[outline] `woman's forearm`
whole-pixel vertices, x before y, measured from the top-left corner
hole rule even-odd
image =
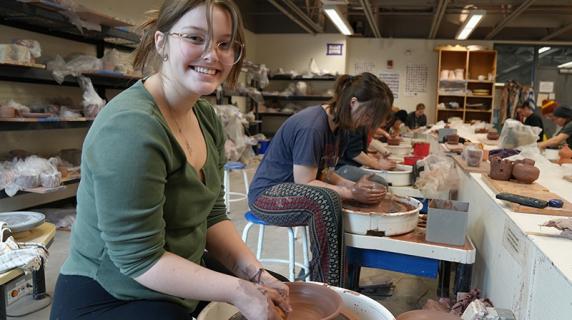
[[[373,169],[380,170],[382,169],[380,163],[374,158],[368,155],[363,152],[362,152],[357,156],[356,157],[352,159],[362,165]]]
[[[166,294],[187,299],[206,301],[221,301],[232,303],[240,293],[244,292],[249,284],[243,280],[210,270],[174,254],[166,252],[151,268],[141,275],[135,278],[138,283],[150,289]]]
[[[538,146],[543,149],[549,147],[553,146],[557,146],[564,142],[568,137],[568,135],[561,133],[556,136],[553,137],[546,141],[540,143]]]
[[[261,267],[262,269],[262,264],[257,260],[255,256],[241,239],[234,226],[230,221],[222,221],[210,227],[207,232],[207,248],[209,256],[214,258],[237,276],[243,279],[247,280],[251,280]]]

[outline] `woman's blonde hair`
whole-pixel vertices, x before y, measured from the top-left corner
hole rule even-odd
[[[159,55],[156,50],[154,36],[157,31],[168,33],[181,17],[191,10],[202,5],[206,5],[208,29],[209,35],[205,46],[205,50],[210,47],[210,43],[213,39],[212,11],[215,6],[225,9],[230,15],[232,20],[232,32],[231,41],[238,41],[244,44],[244,29],[241,15],[235,3],[231,0],[165,0],[159,10],[153,10],[148,12],[149,18],[139,28],[143,33],[141,40],[134,53],[135,57],[133,63],[134,68],[143,72],[150,66],[155,67],[159,66],[161,62]],[[230,86],[234,86],[238,79],[239,74],[241,70],[246,50],[244,48],[238,64],[237,62],[232,68],[226,80]]]

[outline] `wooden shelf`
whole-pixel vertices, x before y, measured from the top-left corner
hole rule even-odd
[[[93,123],[93,119],[82,118],[62,120],[56,117],[49,117],[47,118],[0,118],[0,131],[10,131],[31,130],[54,129],[79,128],[87,128]]]
[[[284,100],[287,101],[327,101],[333,98],[330,96],[293,96],[271,95],[262,95],[264,99]]]
[[[464,97],[467,95],[463,95],[447,94],[440,94],[437,96],[444,97]]]
[[[40,194],[27,192],[19,192],[13,197],[8,197],[3,190],[0,193],[0,211],[15,211],[37,206],[77,196],[76,195],[79,184],[79,178],[68,182],[64,185],[65,187],[52,192]]]
[[[269,80],[275,80],[296,81],[333,81],[337,80],[337,76],[321,76],[310,78],[306,78],[302,76],[298,76],[292,77],[288,75],[275,75],[269,77]]]
[[[141,38],[136,34],[121,28],[117,28],[106,26],[102,26],[102,31],[94,31],[84,29],[80,31],[76,26],[71,23],[63,11],[61,12],[12,0],[0,0],[0,24],[30,31],[80,42],[99,45],[101,44],[107,47],[128,51],[132,51]]]
[[[483,81],[479,80],[467,80],[468,83],[475,83],[490,84],[494,84],[495,82],[496,81],[482,80]]]
[[[466,112],[484,113],[490,113],[493,111],[491,110],[484,110],[472,109],[468,108],[464,110],[468,111]]]
[[[437,109],[437,111],[442,112],[462,112],[465,110],[461,109]]]
[[[54,79],[51,72],[45,69],[6,65],[0,65],[0,81],[10,81],[26,83],[35,83],[42,84],[59,85]],[[122,75],[107,73],[89,73],[85,75],[91,79],[94,86],[96,87],[110,89],[125,89],[132,86],[139,78]],[[76,77],[66,76],[62,85],[66,86],[79,87],[78,81]]]
[[[494,97],[492,96],[488,96],[472,95],[467,95],[467,98],[478,98],[491,99]]]

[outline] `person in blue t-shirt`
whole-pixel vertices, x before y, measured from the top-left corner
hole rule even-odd
[[[326,104],[307,108],[289,118],[281,127],[273,138],[267,151],[257,170],[249,191],[249,204],[252,211],[257,217],[272,225],[285,226],[308,225],[310,230],[312,258],[310,265],[311,279],[337,286],[342,285],[342,228],[341,199],[351,199],[368,204],[379,203],[386,194],[386,188],[371,181],[365,175],[356,182],[346,180],[335,173],[336,163],[345,146],[348,133],[364,126],[370,133],[382,125],[390,113],[393,102],[393,95],[388,86],[371,73],[364,73],[356,76],[342,75],[336,83],[334,98]]]

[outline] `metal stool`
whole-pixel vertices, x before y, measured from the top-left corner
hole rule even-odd
[[[304,270],[303,280],[307,281],[309,277],[309,256],[308,247],[307,226],[301,226],[303,258],[304,259],[303,264],[295,261],[295,240],[294,227],[285,227],[288,231],[289,243],[288,241],[289,251],[289,259],[263,258],[261,256],[263,250],[264,232],[265,226],[273,226],[257,218],[252,212],[249,211],[244,214],[245,218],[248,222],[243,230],[242,239],[246,244],[250,229],[255,225],[259,225],[259,233],[256,254],[256,258],[263,263],[266,262],[288,264],[289,268],[289,281],[296,281],[295,272],[296,265],[297,266]]]
[[[246,170],[246,165],[241,162],[227,162],[224,166],[224,177],[225,199],[225,205],[230,213],[230,202],[246,200],[248,192],[249,187],[248,178]],[[243,180],[245,189],[245,193],[233,192],[230,191],[230,177],[229,173],[234,170],[238,170],[242,172]]]

